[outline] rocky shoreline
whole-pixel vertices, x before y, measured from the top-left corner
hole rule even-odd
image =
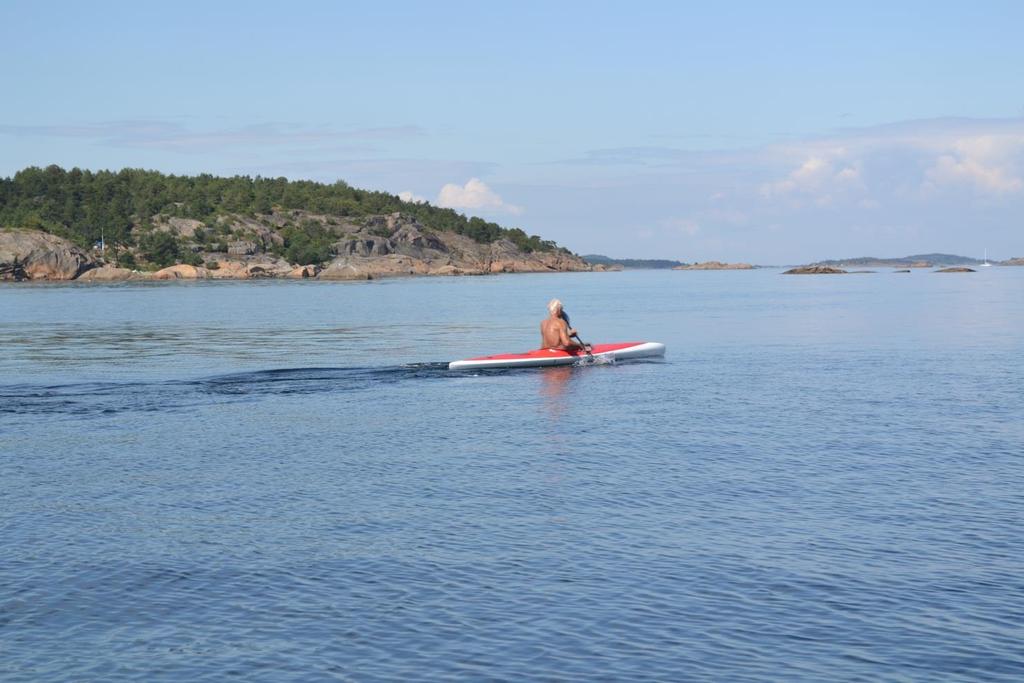
[[[431,231],[414,219],[398,213],[370,217],[357,223],[292,210],[257,220],[246,216],[231,217],[225,226],[207,226],[197,220],[173,218],[157,221],[153,231],[171,233],[186,249],[190,262],[145,269],[125,267],[123,261],[136,262],[136,250],[124,249],[116,255],[84,250],[64,238],[38,230],[20,229],[0,229],[0,281],[76,281],[83,282],[281,279],[366,280],[389,277],[477,275],[515,273],[604,271],[613,269],[591,264],[565,250],[524,251],[505,238],[484,244],[455,232]],[[301,221],[315,221],[337,236],[331,248],[331,259],[321,263],[292,263],[282,257],[280,248],[284,243],[280,228]],[[225,235],[214,243],[203,234],[216,227]]]
[[[296,210],[258,216],[238,215],[219,217],[216,223],[176,217],[155,216],[149,234],[165,233],[184,249],[184,257],[171,264],[148,263],[136,246],[107,251],[83,249],[62,237],[36,229],[0,228],[0,281],[68,281],[87,282],[272,279],[363,280],[407,276],[444,276],[552,272],[601,272],[622,270],[621,264],[590,263],[567,250],[525,251],[507,238],[484,243],[455,232],[429,230],[412,217],[397,213],[348,220]],[[284,258],[287,231],[299,223],[316,225],[332,236],[328,260],[316,263],[296,263]],[[752,270],[757,265],[711,261],[677,266],[673,270]],[[822,263],[788,269],[784,274],[844,274],[855,272]],[[932,266],[924,262],[915,262],[895,273]],[[992,265],[1024,265],[1024,259],[1015,258]],[[974,272],[968,268],[947,268],[933,272]]]

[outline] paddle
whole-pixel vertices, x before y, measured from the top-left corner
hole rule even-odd
[[[593,362],[594,358],[592,352],[592,345],[588,344],[581,339],[578,334],[573,336],[584,350],[589,360]]]
[[[586,354],[589,360],[593,362],[592,346],[586,343],[580,338],[578,334],[575,334],[571,336],[575,338]],[[567,328],[571,329],[570,318],[563,308],[559,316],[565,321]]]

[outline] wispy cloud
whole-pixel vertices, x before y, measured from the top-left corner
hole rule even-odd
[[[660,173],[664,172],[697,173],[719,168],[755,168],[764,164],[769,159],[764,152],[765,148],[719,149],[688,149],[665,146],[638,146],[632,147],[603,148],[585,151],[582,156],[543,162],[547,166],[585,166],[594,168],[617,169],[632,173],[641,168],[645,172]]]
[[[694,160],[699,153],[686,150],[659,146],[639,146],[637,147],[624,147],[587,150],[582,157],[559,160],[551,163],[570,165],[620,165],[661,166]]]
[[[941,187],[961,188],[988,195],[1005,195],[1024,191],[1024,119],[989,119],[945,118],[857,128],[843,128],[826,135],[743,149],[695,150],[656,146],[623,147],[588,150],[579,157],[547,162],[551,165],[584,166],[627,172],[631,168],[659,174],[700,174],[729,185],[734,196],[737,183],[766,200],[810,203],[834,201],[839,193],[860,201],[864,192],[877,191],[929,192]]]
[[[869,126],[840,128],[824,138],[837,138],[849,140],[858,139],[877,140],[883,138],[927,140],[951,136],[966,137],[981,135],[1019,134],[1024,128],[1024,117],[995,118],[945,117],[908,120]]]
[[[412,125],[348,129],[304,126],[290,123],[272,122],[211,129],[193,128],[178,122],[163,120],[124,120],[78,124],[42,125],[22,125],[0,124],[0,134],[23,137],[73,138],[91,141],[100,145],[112,147],[155,149],[185,152],[244,147],[317,146],[349,141],[405,140],[426,135],[422,128]]]

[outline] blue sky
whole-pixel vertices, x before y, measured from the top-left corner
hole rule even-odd
[[[177,173],[256,174],[348,182],[451,206],[555,239],[578,253],[785,263],[834,257],[944,251],[1001,258],[1024,254],[1024,5],[1017,3],[859,3],[830,8],[829,3],[544,3],[218,3],[32,3],[7,0],[0,6],[0,175],[47,163],[88,168],[146,167]]]

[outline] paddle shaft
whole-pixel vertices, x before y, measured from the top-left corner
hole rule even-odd
[[[592,359],[591,346],[583,341],[577,333],[571,336],[576,339],[587,355],[588,358]],[[560,317],[565,321],[567,328],[571,329],[571,323],[568,315],[563,309],[560,314]]]
[[[578,334],[573,336],[581,346],[589,358],[594,358],[591,351],[592,347],[581,339]]]

